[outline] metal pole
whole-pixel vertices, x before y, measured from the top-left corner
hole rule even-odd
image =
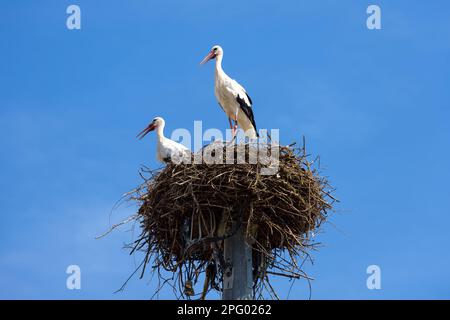
[[[249,300],[253,299],[252,249],[246,242],[243,228],[241,226],[234,235],[224,241],[224,258],[227,266],[223,276],[223,289],[222,300]]]

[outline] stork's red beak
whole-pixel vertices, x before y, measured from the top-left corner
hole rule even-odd
[[[216,54],[212,51],[211,50],[208,54],[200,63],[202,65],[209,61],[210,60],[215,58],[216,56]]]
[[[137,135],[137,138],[140,139],[141,139],[150,132],[154,130],[156,127],[157,126],[153,123],[152,123],[148,126]]]

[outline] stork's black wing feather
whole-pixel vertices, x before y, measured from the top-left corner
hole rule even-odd
[[[250,103],[250,105],[247,104],[245,100],[238,95],[236,98],[236,99],[239,104],[241,109],[251,122],[255,130],[257,138],[259,136],[254,118],[253,112],[251,104],[252,104],[251,100],[247,93],[246,94],[248,99]]]
[[[245,93],[250,103],[250,105],[254,105],[253,104],[252,100],[246,91]]]

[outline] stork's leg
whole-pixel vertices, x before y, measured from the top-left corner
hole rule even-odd
[[[232,129],[233,137],[234,135],[234,130],[231,118],[229,116],[228,118],[231,131]]]
[[[237,109],[234,116],[234,128],[233,133],[234,131],[233,137],[235,136],[238,128],[238,123],[237,118],[238,120],[238,115],[239,109]]]
[[[230,146],[234,141],[236,134],[234,126],[233,126],[231,117],[228,117],[230,128],[232,131],[232,138],[230,142],[229,143]]]

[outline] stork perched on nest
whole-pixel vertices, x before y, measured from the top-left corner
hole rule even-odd
[[[228,117],[231,129],[233,133],[233,138],[236,134],[238,124],[244,131],[246,136],[253,139],[257,138],[258,134],[252,108],[252,100],[243,87],[236,81],[230,78],[222,69],[223,50],[219,45],[214,45],[208,54],[201,62],[200,64],[204,64],[210,60],[216,59],[215,74],[215,94],[219,104]],[[234,126],[232,125],[232,121],[234,121]]]
[[[150,132],[156,129],[157,137],[158,137],[157,144],[157,160],[163,163],[167,163],[173,160],[181,159],[186,157],[190,157],[191,151],[183,145],[165,137],[164,134],[165,120],[160,117],[156,117],[148,126],[137,135],[138,138],[141,139]]]

